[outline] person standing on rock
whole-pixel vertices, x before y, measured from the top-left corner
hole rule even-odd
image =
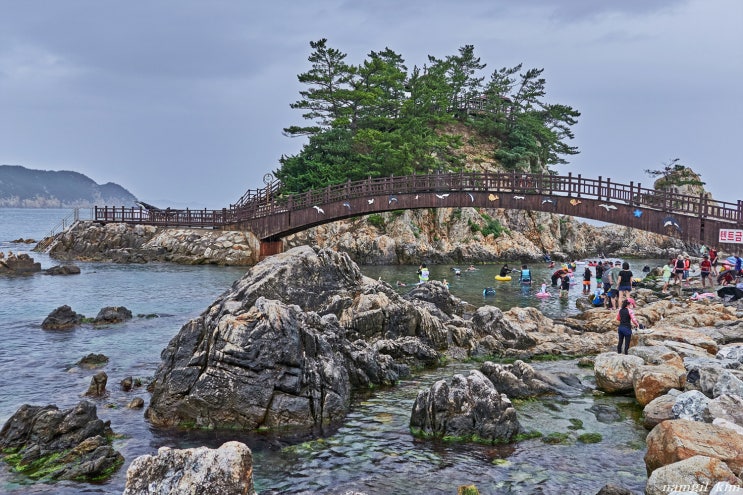
[[[634,313],[630,307],[634,307],[634,302],[632,298],[628,298],[623,301],[621,309],[617,312],[616,320],[619,321],[617,353],[622,355],[622,348],[625,355],[628,354],[632,332],[633,324],[635,328],[640,325],[635,317]]]
[[[675,261],[674,278],[675,282],[680,286],[682,285],[684,278],[683,279],[684,267],[684,261],[683,257],[680,253]]]
[[[671,262],[667,262],[662,269],[662,279],[664,283],[662,287],[662,293],[668,293],[668,289],[673,269],[671,265]]]
[[[595,269],[596,271],[596,284],[597,288],[601,288],[603,285],[602,278],[604,270],[604,266],[602,262],[600,260],[596,265]]]
[[[703,254],[703,259],[700,263],[700,273],[702,288],[705,288],[708,279],[711,271],[711,263],[707,254]],[[710,280],[710,287],[712,284]]]
[[[718,257],[717,250],[713,248],[709,248],[709,257],[712,268],[712,269],[711,273],[715,276],[719,275],[718,274],[717,265],[718,267]]]
[[[617,306],[621,308],[623,300],[628,299],[632,288],[632,281],[633,273],[629,269],[630,266],[628,262],[625,261],[622,266],[622,270],[618,274],[619,281],[618,282],[618,289],[619,293],[618,298],[618,302]]]

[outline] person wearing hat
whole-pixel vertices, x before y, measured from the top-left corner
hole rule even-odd
[[[639,324],[631,307],[634,307],[634,301],[632,298],[628,298],[623,301],[621,308],[617,314],[616,319],[619,323],[618,330],[618,338],[617,353],[621,355],[623,347],[624,355],[628,354],[632,333],[632,328],[638,328]]]
[[[703,259],[700,263],[700,274],[702,287],[705,288],[706,286],[707,280],[710,274],[711,270],[711,263],[707,254],[703,254]],[[710,286],[712,287],[712,282],[710,282]]]

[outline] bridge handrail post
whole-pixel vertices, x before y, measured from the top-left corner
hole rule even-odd
[[[612,196],[611,188],[612,188],[611,182],[611,178],[607,178],[606,181],[606,201],[610,203]]]
[[[629,194],[628,203],[631,207],[634,203],[634,182],[630,180],[629,187]]]
[[[570,197],[572,196],[573,181],[572,176],[572,172],[569,171],[568,174],[568,187],[567,196]]]
[[[578,174],[577,179],[577,198],[581,198],[582,188],[582,174]]]

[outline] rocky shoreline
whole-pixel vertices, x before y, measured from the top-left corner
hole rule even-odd
[[[478,212],[472,208],[450,209],[426,210],[384,213],[373,217],[378,220],[355,219],[327,224],[287,237],[284,241],[284,250],[304,245],[330,248],[347,253],[354,262],[364,265],[389,264],[418,264],[422,261],[434,263],[474,263],[504,260],[538,260],[547,252],[556,259],[573,260],[605,253],[609,256],[660,258],[685,252],[694,255],[699,247],[685,245],[679,240],[620,226],[597,227],[571,218],[541,213],[500,210]],[[188,228],[174,228],[82,221],[51,238],[43,239],[35,249],[48,252],[54,259],[127,263],[142,263],[160,261],[188,264],[207,264],[249,266],[256,264],[260,257],[260,241],[249,232]],[[484,234],[478,226],[486,217],[502,226],[500,234]]]
[[[507,312],[491,306],[476,308],[452,296],[441,282],[427,282],[403,297],[387,284],[364,276],[348,254],[303,245],[256,264],[204,312],[184,325],[162,353],[162,362],[147,390],[152,394],[144,416],[156,427],[237,429],[322,436],[344,422],[354,391],[392,385],[421,369],[441,366],[450,361],[464,362],[495,358],[516,360],[512,365],[489,362],[474,366],[469,375],[456,375],[421,392],[411,415],[411,432],[423,437],[455,437],[462,441],[509,442],[522,432],[509,399],[548,394],[605,393],[632,394],[645,409],[644,422],[650,429],[646,462],[649,478],[646,493],[663,493],[672,478],[675,484],[707,485],[706,494],[717,481],[741,486],[743,430],[743,315],[739,306],[719,299],[692,300],[682,292],[667,297],[654,288],[634,289],[637,319],[647,328],[635,334],[629,356],[616,355],[616,324],[613,311],[597,308],[559,322],[548,318],[534,308],[513,308]],[[210,466],[221,456],[209,450],[184,453],[167,449],[147,460],[156,467],[142,468],[143,461],[132,461],[126,494],[144,493],[147,483],[168,483],[162,477],[187,475],[196,481],[199,466]],[[538,355],[581,356],[595,368],[596,390],[573,377],[539,374],[523,361]],[[231,469],[250,472],[248,454],[241,446],[228,446]],[[251,494],[252,480],[243,478],[241,486]],[[175,463],[180,471],[177,475],[163,466]],[[0,434],[0,444],[6,441],[7,423]],[[193,460],[211,458],[210,463]]]

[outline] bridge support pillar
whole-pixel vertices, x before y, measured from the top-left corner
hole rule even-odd
[[[259,259],[263,259],[268,256],[279,254],[283,252],[283,241],[265,241],[261,240],[260,243]]]

